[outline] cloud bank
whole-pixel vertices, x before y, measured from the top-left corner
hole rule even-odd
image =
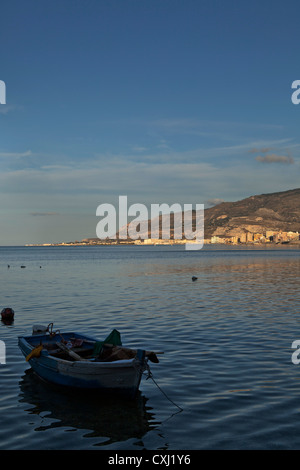
[[[267,164],[274,163],[289,164],[293,164],[295,163],[294,159],[290,156],[284,155],[270,154],[268,154],[264,156],[258,156],[254,159],[262,163],[269,163]]]

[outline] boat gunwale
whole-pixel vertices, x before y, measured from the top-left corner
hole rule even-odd
[[[130,359],[124,359],[112,361],[98,361],[94,359],[86,359],[82,358],[82,360],[74,361],[57,357],[53,355],[46,348],[41,351],[41,357],[50,359],[59,363],[63,363],[69,365],[73,368],[81,367],[84,365],[93,368],[105,369],[109,368],[126,367],[131,367],[139,360],[135,357]],[[51,339],[49,335],[42,334],[44,335],[38,335],[18,336],[19,347],[21,342],[26,346],[32,351],[38,344],[36,345],[31,344],[29,340],[32,338],[38,343],[38,339],[45,338],[43,339],[49,338]],[[97,342],[94,337],[87,336],[72,332],[67,332],[63,335],[73,335]],[[34,360],[40,359],[32,357],[29,361]],[[23,349],[20,347],[23,353],[24,355]]]

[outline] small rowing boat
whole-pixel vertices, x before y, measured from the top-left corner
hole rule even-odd
[[[19,336],[18,344],[27,361],[38,376],[46,381],[69,388],[86,389],[91,389],[110,392],[116,392],[134,398],[138,390],[143,372],[149,367],[148,360],[158,362],[157,353],[140,349],[126,348],[122,346],[120,333],[115,329],[104,341],[99,341],[92,337],[79,333],[54,331],[52,322],[44,332],[40,327],[40,332],[36,333],[36,328],[31,336]]]

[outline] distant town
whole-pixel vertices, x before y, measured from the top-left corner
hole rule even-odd
[[[223,237],[213,236],[208,239],[204,239],[204,244],[216,244],[237,245],[248,244],[246,245],[269,244],[300,244],[300,237],[299,232],[267,231],[263,233],[242,232],[234,237]],[[176,245],[190,243],[196,243],[196,240],[176,239],[158,239],[150,238],[134,240],[128,239],[110,239],[102,240],[98,238],[86,238],[79,241],[74,241],[53,243],[31,244],[26,244],[26,246],[84,246],[107,245],[148,245]]]
[[[243,245],[283,245],[288,244],[300,246],[300,188],[274,193],[251,196],[242,200],[233,202],[222,202],[212,207],[206,208],[204,212],[204,244]],[[190,243],[199,243],[199,240],[189,240],[197,233],[193,231],[186,232],[183,221],[182,213],[170,213],[159,216],[159,225],[158,238],[151,238],[152,220],[148,219],[148,224],[144,228],[140,227],[134,234],[140,238],[135,240],[128,238],[128,225],[123,225],[113,238],[85,238],[80,241],[74,241],[53,243],[31,244],[25,246],[84,246],[107,245],[138,245],[142,246],[157,245],[176,245]],[[182,224],[182,231],[177,234],[178,224]],[[164,223],[164,216],[167,220],[166,227]],[[193,223],[196,229],[196,225],[194,216]]]

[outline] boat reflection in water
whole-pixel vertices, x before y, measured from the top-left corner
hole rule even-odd
[[[42,431],[59,427],[70,427],[90,431],[84,437],[91,438],[102,437],[96,445],[105,445],[115,442],[121,442],[133,438],[141,439],[146,433],[157,426],[150,407],[146,407],[147,398],[139,392],[134,400],[129,400],[124,398],[102,395],[96,392],[72,391],[67,391],[44,382],[36,376],[32,369],[27,369],[20,382],[20,389],[19,402],[26,403],[31,406],[26,411],[30,414],[42,415],[43,419],[43,425],[35,428],[35,431]],[[46,418],[49,418],[49,424],[47,424]]]

